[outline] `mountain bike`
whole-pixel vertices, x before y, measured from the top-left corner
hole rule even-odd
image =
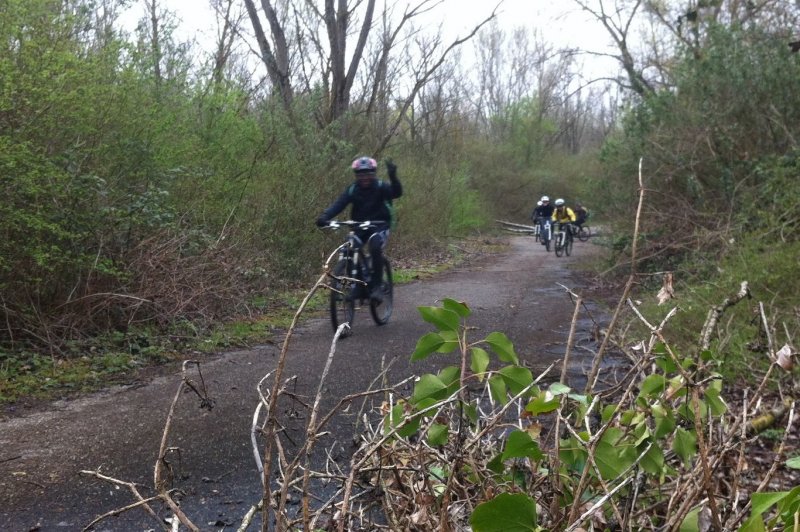
[[[385,226],[385,222],[377,221],[357,221],[347,220],[343,221],[331,220],[327,227],[334,229],[345,227],[350,229],[344,241],[338,248],[338,260],[328,274],[331,278],[330,307],[331,323],[335,332],[342,323],[350,325],[342,333],[341,337],[350,336],[357,307],[363,306],[368,300],[371,315],[376,325],[385,325],[390,319],[393,308],[393,287],[391,266],[388,257],[384,256],[383,278],[379,287],[382,297],[381,301],[370,298],[367,286],[370,281],[371,269],[371,258],[368,245],[356,234],[355,229],[365,230]]]
[[[591,236],[591,230],[589,226],[584,223],[580,225],[576,226],[577,227],[577,231],[576,235],[578,239],[582,242],[586,242]]]
[[[538,221],[535,221],[533,227],[534,228],[532,234],[536,242],[540,242],[541,228],[541,226]]]
[[[557,257],[561,257],[563,255],[570,256],[573,245],[573,234],[570,224],[560,223],[558,229],[554,234],[554,250]]]
[[[552,237],[553,237],[552,228],[552,223],[550,219],[544,219],[543,227],[540,232],[539,239],[545,246],[546,251],[551,251]]]

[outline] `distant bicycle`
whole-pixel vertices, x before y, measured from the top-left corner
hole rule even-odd
[[[540,237],[541,229],[540,225],[537,223],[533,226],[534,228],[532,233],[536,242],[540,242]]]
[[[546,251],[551,251],[551,246],[553,238],[553,234],[552,223],[550,219],[545,219],[542,225],[541,231],[539,237],[539,241],[545,245]]]
[[[561,257],[563,255],[570,256],[573,246],[573,232],[570,224],[560,223],[558,228],[554,233],[554,250],[557,257]]]
[[[576,236],[580,241],[584,242],[588,241],[591,236],[591,231],[590,227],[586,224],[582,224],[579,226],[575,226],[577,230]]]
[[[331,220],[326,227],[333,229],[346,227],[350,229],[343,242],[338,249],[338,260],[329,273],[331,278],[330,307],[330,317],[334,332],[342,323],[350,325],[342,333],[342,337],[349,336],[352,332],[356,308],[369,301],[370,312],[376,325],[385,325],[390,319],[393,308],[393,286],[391,265],[389,259],[384,255],[383,279],[380,285],[382,301],[378,301],[369,297],[367,286],[370,281],[371,257],[368,253],[369,245],[356,235],[355,228],[364,230],[386,225],[381,221],[360,221],[347,220],[343,221]]]

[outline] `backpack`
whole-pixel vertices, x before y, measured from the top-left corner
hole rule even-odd
[[[397,227],[397,217],[395,208],[391,199],[383,200],[389,214],[389,227],[392,231]],[[356,184],[352,183],[348,189],[348,195],[352,198],[355,190]],[[382,180],[378,180],[378,184],[379,188],[383,188],[389,185]]]

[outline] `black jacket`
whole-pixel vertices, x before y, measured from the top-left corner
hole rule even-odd
[[[321,218],[329,220],[341,213],[347,206],[351,204],[351,219],[357,221],[385,221],[388,225],[391,215],[387,202],[402,196],[402,186],[396,175],[387,182],[376,179],[367,187],[362,188],[357,181],[348,186],[345,190],[328,208],[324,210]]]
[[[537,206],[534,210],[531,215],[531,219],[534,220],[538,217],[551,218],[553,213],[555,209],[554,205],[551,203],[547,205]]]

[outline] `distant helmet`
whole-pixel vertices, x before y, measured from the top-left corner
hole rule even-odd
[[[352,164],[352,168],[355,174],[367,174],[371,173],[373,174],[377,172],[377,162],[372,158],[363,156],[354,160]]]
[[[560,199],[556,199],[555,204],[556,207],[564,206],[565,202],[563,199],[559,198]]]
[[[548,202],[550,201],[548,195],[547,197],[546,195],[541,197],[541,202]]]
[[[542,204],[542,201],[538,201],[537,204],[537,206],[542,206],[543,202]]]

